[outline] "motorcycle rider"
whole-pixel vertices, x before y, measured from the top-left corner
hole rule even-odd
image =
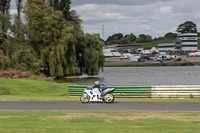
[[[94,84],[93,88],[99,88],[99,90],[101,94],[102,98],[104,95],[104,90],[108,89],[107,88],[105,85],[98,81],[95,81],[95,86]]]

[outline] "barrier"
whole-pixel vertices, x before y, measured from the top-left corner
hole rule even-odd
[[[151,93],[151,98],[200,98],[200,85],[175,85],[171,86],[152,86]]]
[[[109,88],[114,88],[116,89],[113,94],[116,96],[114,97],[121,98],[149,98],[151,94],[151,86],[106,86]],[[69,93],[67,94],[71,97],[75,97],[80,96],[83,94],[83,90],[89,86],[79,85],[68,85],[69,89]]]
[[[113,94],[118,98],[200,98],[200,85],[174,85],[172,86],[108,86],[108,88],[114,88],[116,89]],[[89,86],[83,85],[69,85],[69,95],[70,97],[74,97],[81,96],[83,92],[84,89],[88,87]]]

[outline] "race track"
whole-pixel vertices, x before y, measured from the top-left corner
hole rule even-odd
[[[129,102],[121,101],[110,104],[100,103],[94,103],[82,104],[81,102],[77,101],[0,101],[0,110],[77,110],[81,111],[85,110],[102,111],[200,111],[200,102],[168,102],[162,101],[164,102],[150,101],[133,101]]]

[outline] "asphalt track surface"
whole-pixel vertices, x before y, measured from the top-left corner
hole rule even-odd
[[[77,110],[82,111],[86,110],[97,111],[200,111],[200,102],[184,102],[180,101],[174,102],[168,102],[164,101],[160,102],[156,101],[133,101],[129,102],[121,101],[115,102],[111,104],[101,103],[92,103],[82,104],[81,102],[77,101],[0,101],[0,110]]]

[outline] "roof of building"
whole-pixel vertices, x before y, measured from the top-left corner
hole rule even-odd
[[[150,50],[154,47],[146,47],[142,50]]]
[[[177,44],[173,43],[160,43],[162,44],[158,44],[158,46],[175,46]]]

